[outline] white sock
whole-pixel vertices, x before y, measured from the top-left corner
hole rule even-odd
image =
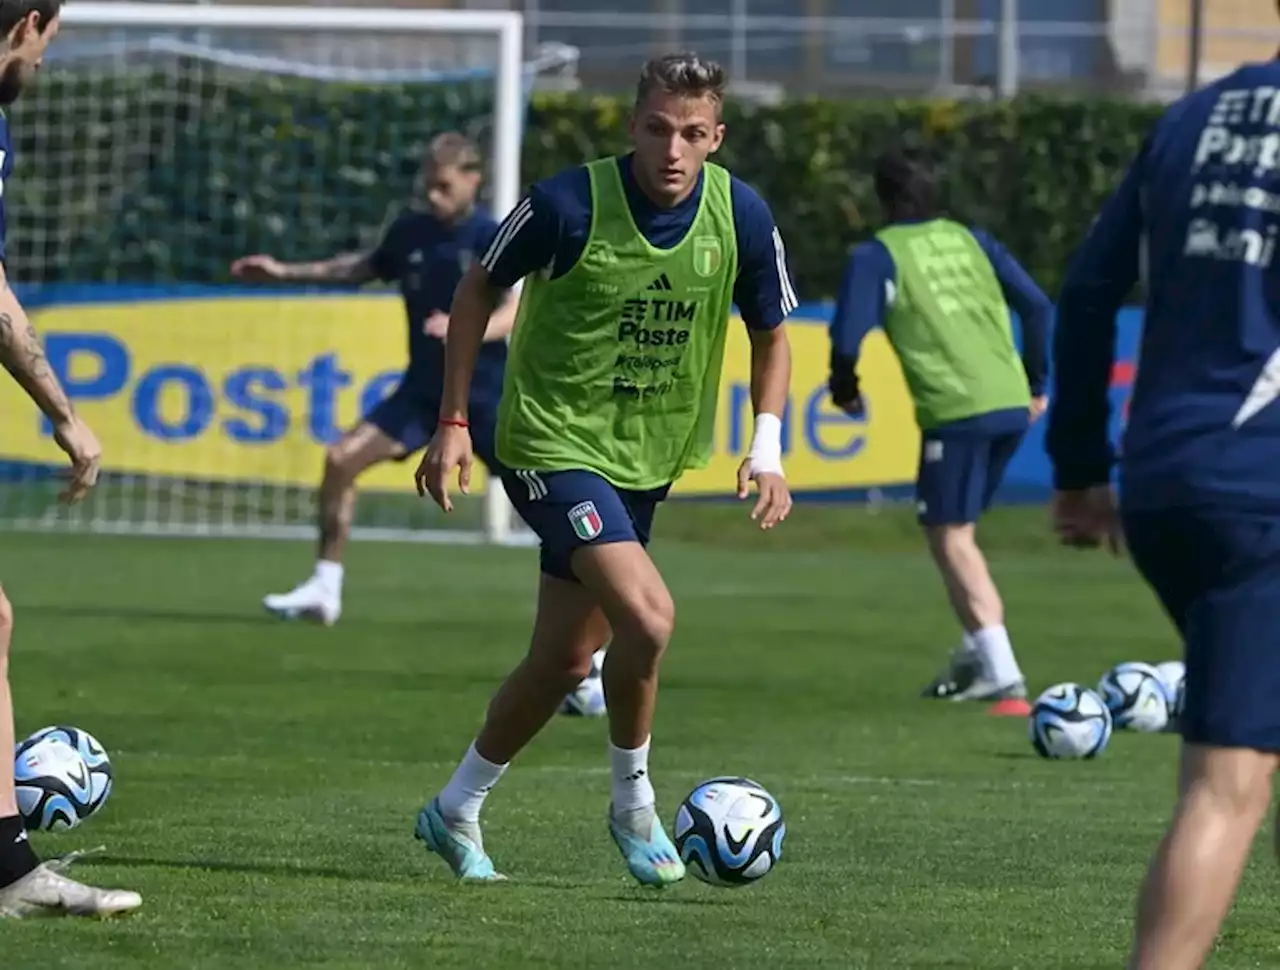
[[[610,744],[610,758],[612,773],[612,802],[614,813],[619,814],[653,806],[657,800],[649,777],[648,762],[650,743],[648,738],[641,747],[634,749],[623,749]]]
[[[478,821],[482,806],[489,793],[507,769],[508,765],[495,764],[479,755],[473,742],[448,783],[438,797],[441,813],[450,821],[473,823]]]
[[[325,560],[320,560],[316,564],[314,576],[325,589],[340,596],[342,591],[344,568],[341,563]]]
[[[966,644],[979,660],[984,677],[1002,688],[1024,679],[1014,653],[1007,630],[1003,625],[984,628],[964,637]]]
[[[606,649],[602,647],[593,654],[593,674],[598,676],[602,670],[605,659]]]

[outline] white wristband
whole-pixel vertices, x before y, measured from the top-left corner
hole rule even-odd
[[[753,438],[748,457],[751,464],[752,474],[765,473],[783,475],[782,461],[781,420],[777,415],[766,413],[756,415]]]

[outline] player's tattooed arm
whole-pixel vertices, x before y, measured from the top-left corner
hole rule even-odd
[[[74,410],[46,355],[41,341],[30,320],[5,280],[0,291],[0,362],[55,426],[73,420]]]
[[[338,255],[326,260],[308,262],[286,263],[264,254],[245,256],[231,265],[232,276],[250,281],[316,283],[364,284],[378,277],[372,252],[353,252]]]

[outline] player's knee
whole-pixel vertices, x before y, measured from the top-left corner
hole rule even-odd
[[[931,548],[940,560],[959,563],[978,552],[975,527],[972,523],[948,523],[944,524],[925,526],[925,533]]]
[[[356,467],[355,455],[340,442],[326,447],[324,466],[324,475],[328,481],[346,484],[354,480],[360,469]]]
[[[623,623],[617,625],[615,635],[624,633],[629,642],[645,653],[650,662],[656,664],[669,643],[675,627],[675,606],[668,589],[659,585],[652,588],[637,590],[631,597]]]
[[[1260,825],[1272,802],[1272,780],[1278,761],[1277,756],[1241,748],[1208,748],[1196,746],[1184,755],[1183,797],[1207,802],[1213,811],[1233,817],[1243,824]]]

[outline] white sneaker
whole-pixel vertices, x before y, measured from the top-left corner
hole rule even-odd
[[[313,577],[288,593],[266,595],[262,602],[267,611],[278,617],[291,620],[301,618],[311,619],[322,623],[327,626],[335,625],[341,614],[341,601],[340,596]]]
[[[125,890],[100,889],[77,882],[63,875],[61,871],[82,854],[74,853],[62,859],[46,862],[18,881],[0,890],[0,918],[21,919],[42,916],[72,916],[105,918],[133,911],[141,906],[142,898],[138,893]]]

